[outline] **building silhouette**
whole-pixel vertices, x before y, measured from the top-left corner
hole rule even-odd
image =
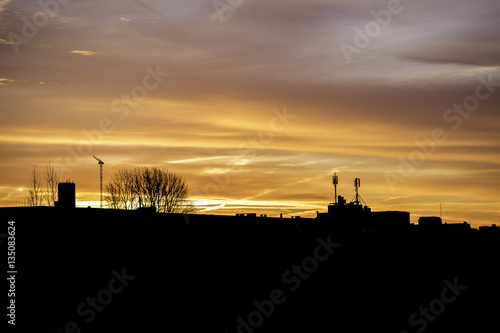
[[[60,183],[58,185],[58,201],[54,203],[57,208],[67,209],[76,207],[76,184],[70,181],[66,182]]]

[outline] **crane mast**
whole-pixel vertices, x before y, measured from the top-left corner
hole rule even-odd
[[[98,163],[100,167],[100,208],[102,208],[103,202],[103,196],[102,198],[103,192],[103,166],[104,162],[95,156],[93,156],[98,162]]]

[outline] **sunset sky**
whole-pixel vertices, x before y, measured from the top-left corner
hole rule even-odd
[[[361,178],[360,195],[373,210],[408,210],[414,223],[423,215],[438,215],[441,202],[444,222],[469,222],[474,226],[500,224],[500,3],[496,0],[377,1],[345,0],[185,0],[64,0],[54,1],[0,0],[0,206],[22,206],[30,171],[35,166],[41,171],[52,161],[66,179],[76,182],[78,205],[99,207],[99,167],[93,154],[104,161],[104,182],[118,169],[139,166],[157,166],[184,175],[200,213],[227,214],[255,212],[259,214],[313,217],[333,200],[332,174],[336,171],[339,177],[338,193],[350,201],[354,195],[353,178]]]

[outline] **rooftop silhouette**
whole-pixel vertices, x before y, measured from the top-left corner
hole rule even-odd
[[[499,274],[495,266],[500,247],[500,232],[497,226],[474,229],[468,224],[444,224],[440,217],[422,217],[417,225],[410,224],[409,212],[393,211],[374,212],[357,198],[349,204],[341,195],[315,218],[286,218],[252,214],[221,215],[157,213],[154,207],[133,210],[74,208],[74,183],[63,183],[60,188],[58,207],[0,208],[3,219],[15,221],[19,242],[17,255],[22,266],[17,300],[19,304],[19,328],[27,328],[34,323],[40,331],[61,332],[68,323],[84,331],[91,332],[182,327],[183,331],[254,332],[305,331],[310,332],[383,330],[387,332],[432,332],[483,331],[498,326],[497,315],[499,306],[488,301],[500,297]],[[120,273],[127,284],[119,294],[106,293],[109,280]]]

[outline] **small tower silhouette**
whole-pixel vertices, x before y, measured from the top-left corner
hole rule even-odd
[[[332,175],[332,180],[335,190],[334,204],[336,205],[338,204],[337,193],[338,177],[335,172],[333,176]]]
[[[58,185],[58,201],[54,204],[58,208],[75,208],[76,204],[76,188],[75,183],[74,183],[70,181],[66,181],[68,182],[60,183]]]

